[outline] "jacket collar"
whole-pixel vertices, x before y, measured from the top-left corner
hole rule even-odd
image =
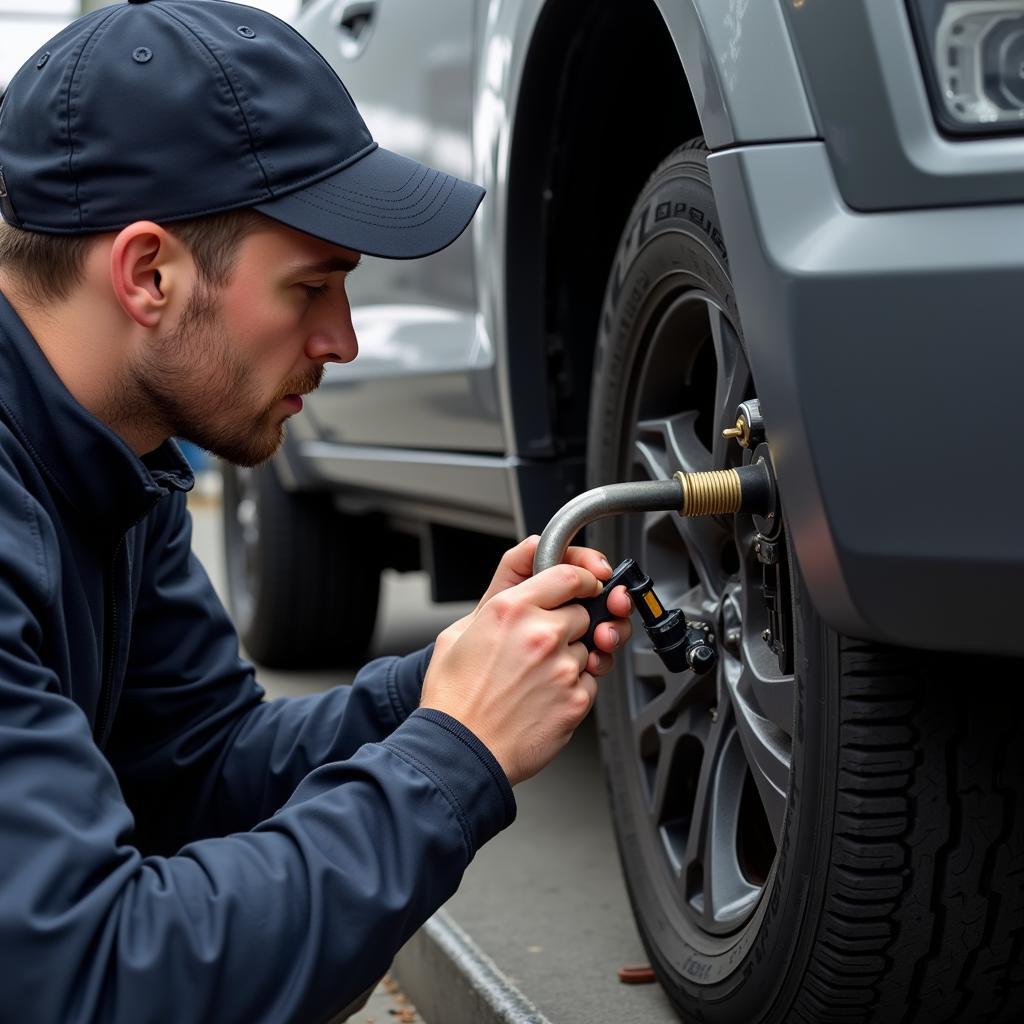
[[[158,500],[172,491],[187,491],[193,487],[194,475],[176,443],[171,439],[140,459],[119,436],[84,408],[69,392],[6,297],[0,292],[0,418],[8,424],[56,492],[100,535],[118,539],[150,510]]]

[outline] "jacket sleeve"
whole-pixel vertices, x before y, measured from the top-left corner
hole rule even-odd
[[[144,856],[129,841],[134,824],[110,764],[93,741],[88,720],[40,657],[43,631],[55,601],[36,533],[9,529],[12,512],[0,510],[0,959],[0,1020],[176,1024],[318,1021],[334,1013],[379,977],[400,945],[453,892],[476,849],[514,818],[514,803],[507,781],[487,749],[458,722],[430,710],[417,710],[382,741],[366,743],[345,759],[325,763],[302,780],[284,805],[249,832],[194,842],[170,857]]]
[[[301,780],[320,765],[347,758],[365,743],[383,740],[416,709],[432,646],[408,656],[381,658],[364,667],[351,686],[338,686],[322,694],[265,702],[251,665],[239,656],[237,633],[200,563],[191,551],[191,520],[182,494],[166,500],[149,528],[140,576],[129,663],[107,752],[136,818],[136,840],[147,852],[174,853],[185,841],[249,829],[283,805]]]

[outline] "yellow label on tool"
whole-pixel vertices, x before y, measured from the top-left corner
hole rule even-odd
[[[644,600],[653,614],[657,617],[663,616],[663,609],[652,591],[648,591],[644,596]]]

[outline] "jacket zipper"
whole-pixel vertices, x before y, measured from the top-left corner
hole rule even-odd
[[[101,748],[105,741],[113,697],[113,676],[118,644],[118,616],[116,571],[120,553],[125,541],[125,535],[122,535],[114,550],[110,565],[107,589],[107,624],[103,675],[98,703],[98,711],[94,733],[94,738]]]

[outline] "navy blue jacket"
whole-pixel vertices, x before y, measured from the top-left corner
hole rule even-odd
[[[476,849],[515,817],[509,783],[487,748],[456,720],[416,707],[430,650],[368,664],[353,684],[315,696],[266,702],[249,665],[239,657],[236,633],[190,547],[190,520],[184,499],[192,474],[173,441],[141,459],[69,394],[8,302],[0,299],[0,1021],[33,1022],[272,1022],[324,1020],[376,980],[409,935],[452,894]]]

